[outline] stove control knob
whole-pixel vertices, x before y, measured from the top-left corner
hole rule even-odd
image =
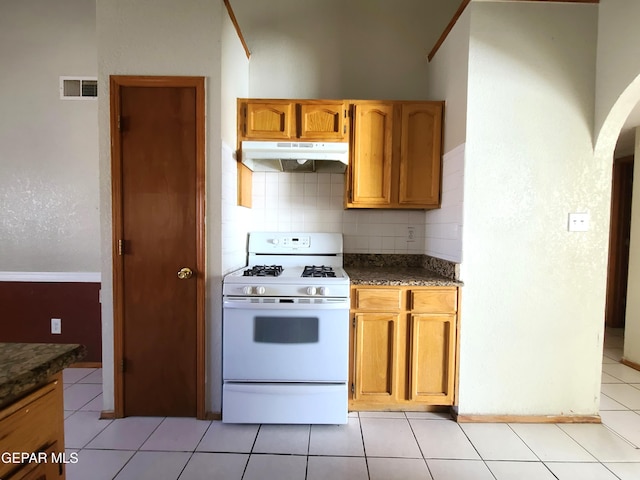
[[[242,290],[244,294],[248,295],[252,294],[253,290],[252,287],[248,286],[244,286]]]
[[[329,293],[329,289],[326,287],[320,287],[319,290],[319,294],[325,296],[327,296]]]
[[[307,294],[310,295],[315,295],[316,293],[316,287],[308,287],[307,290]]]
[[[255,292],[260,295],[266,294],[265,293],[265,287],[261,286],[257,287],[255,287]]]
[[[272,242],[274,245],[278,245],[280,243],[278,238],[274,238],[272,241]]]

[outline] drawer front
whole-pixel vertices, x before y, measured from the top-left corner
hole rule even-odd
[[[9,405],[4,412],[0,412],[0,452],[35,452],[54,443],[58,434],[58,420],[62,412],[62,405],[58,398],[59,393],[52,383],[17,402],[21,405],[16,409]],[[16,467],[15,464],[0,464],[0,475],[4,475],[8,471]],[[12,413],[3,417],[6,412],[12,410]]]
[[[457,289],[453,288],[430,288],[422,290],[412,290],[410,295],[411,307],[412,311],[416,312],[439,313],[455,313],[457,310]]]
[[[396,311],[402,309],[402,290],[397,288],[356,288],[354,298],[354,308],[359,310],[380,311]]]

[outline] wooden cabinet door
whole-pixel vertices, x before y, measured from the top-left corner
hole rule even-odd
[[[409,384],[409,400],[438,405],[452,405],[454,399],[455,357],[456,319],[455,315],[412,314],[410,318]]]
[[[399,314],[393,313],[358,313],[354,316],[356,320],[355,347],[355,365],[354,400],[363,403],[369,402],[376,403],[392,403],[396,401],[400,366],[399,353],[399,344],[401,339]]]
[[[52,453],[61,454],[58,452],[57,443],[55,443],[41,453],[46,456],[46,461],[36,462],[29,463],[7,478],[7,480],[64,480],[65,476],[63,464],[53,462]]]
[[[431,103],[417,103],[401,104],[401,137],[400,160],[400,174],[398,202],[403,207],[430,208],[439,207],[440,203],[441,168],[441,140],[442,104],[437,102]]]
[[[297,135],[299,139],[312,141],[337,140],[344,140],[346,136],[346,111],[344,103],[340,102],[332,103],[321,102],[323,103],[301,103],[297,105],[298,111],[298,127]]]
[[[353,133],[351,165],[349,169],[349,180],[347,206],[364,208],[389,206],[392,201],[391,192],[392,160],[393,114],[394,108],[392,103],[370,104],[354,104],[352,129]]]
[[[272,101],[268,102],[258,101],[250,101],[245,104],[245,120],[244,137],[249,139],[268,140],[289,139],[295,136],[294,103],[285,101]]]

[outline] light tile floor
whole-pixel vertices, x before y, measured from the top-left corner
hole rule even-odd
[[[97,418],[102,407],[100,369],[68,369],[64,370],[66,449],[78,453],[78,463],[67,465],[67,480],[305,480],[406,480],[423,479],[446,480],[640,480],[640,373],[619,363],[622,352],[622,331],[607,331],[603,361],[601,415],[604,424],[456,424],[445,414],[353,412],[345,426],[291,425],[234,425],[190,419],[134,417],[110,421]]]

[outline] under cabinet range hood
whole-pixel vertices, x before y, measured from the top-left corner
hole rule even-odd
[[[309,172],[332,173],[344,173],[348,162],[348,142],[294,142],[272,141],[242,141],[241,146],[241,160],[250,170],[258,172]]]

